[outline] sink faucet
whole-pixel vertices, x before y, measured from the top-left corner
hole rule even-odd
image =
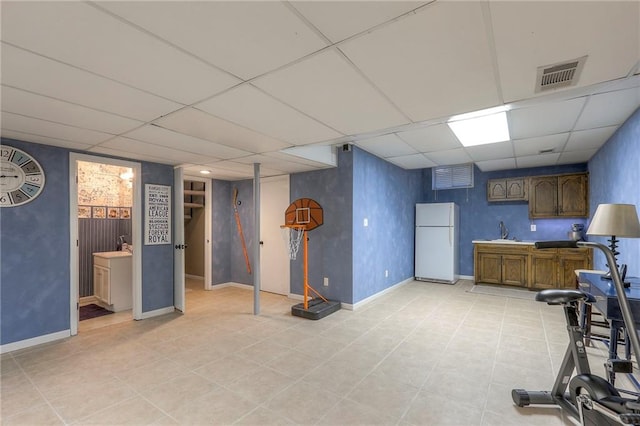
[[[499,227],[500,231],[501,239],[507,239],[509,234],[509,232],[505,225],[504,225],[503,221],[500,221],[499,223]]]

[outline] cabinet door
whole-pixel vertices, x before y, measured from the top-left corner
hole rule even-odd
[[[507,197],[507,188],[505,179],[493,179],[488,181],[487,186],[487,201],[505,201]]]
[[[515,178],[511,179],[506,179],[506,200],[527,200],[526,179],[522,178]]]
[[[476,282],[499,284],[502,284],[501,269],[502,257],[501,255],[486,253],[478,253],[477,260]]]
[[[94,266],[94,293],[95,297],[104,303],[110,304],[110,273],[109,269],[98,266]]]
[[[527,266],[527,256],[519,255],[502,255],[502,282],[503,284],[519,286],[526,286]]]
[[[561,253],[559,260],[559,279],[560,277],[559,287],[561,288],[576,289],[576,280],[575,269],[589,269],[589,254],[581,255],[562,255]]]
[[[556,254],[536,254],[531,257],[531,278],[530,287],[538,289],[552,288],[556,288],[558,284],[557,261],[558,258]]]
[[[588,217],[588,192],[587,183],[588,185],[587,175],[582,174],[558,176],[558,215],[572,217]]]
[[[529,183],[529,218],[544,217],[552,217],[557,215],[557,197],[558,193],[557,188],[557,184],[558,180],[556,176],[549,176],[545,177],[531,177]]]

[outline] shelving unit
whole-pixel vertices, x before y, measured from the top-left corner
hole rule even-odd
[[[204,208],[205,202],[205,182],[184,180],[184,217],[185,221],[189,221],[193,215],[193,209]]]

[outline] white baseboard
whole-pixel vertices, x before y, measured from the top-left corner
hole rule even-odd
[[[80,297],[78,301],[79,302],[79,306],[85,306],[91,304],[97,304],[98,302],[98,300],[95,295],[91,295],[93,296]]]
[[[63,339],[71,336],[70,329],[61,331],[49,334],[23,340],[6,344],[0,346],[0,352],[1,354],[42,344],[47,343],[54,341]]]
[[[228,287],[234,287],[253,291],[253,286],[251,285],[233,282],[228,282],[226,283],[212,285],[211,289],[213,290],[220,289]]]
[[[476,278],[473,276],[461,275],[460,274],[459,279],[472,280],[472,281]]]
[[[185,274],[185,278],[196,280],[200,280],[204,281],[204,277],[202,276],[187,274]]]
[[[140,318],[142,320],[158,316],[163,315],[174,312],[175,311],[175,307],[171,306],[151,311],[143,312]]]
[[[392,286],[360,301],[355,304],[350,304],[341,302],[341,308],[349,310],[356,310],[369,303],[381,296],[402,286],[414,281],[413,276]],[[287,296],[292,299],[299,300],[303,301],[303,295],[291,293]]]
[[[361,308],[366,305],[370,303],[380,297],[405,285],[409,283],[414,281],[413,276],[403,281],[397,283],[392,286],[385,289],[362,300],[353,304],[348,304],[342,303],[342,307],[345,309],[354,311]]]

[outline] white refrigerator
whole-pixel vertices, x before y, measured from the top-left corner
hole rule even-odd
[[[459,212],[458,206],[454,203],[425,203],[416,205],[415,258],[415,280],[432,281],[453,284],[458,280],[459,274],[458,264]]]

